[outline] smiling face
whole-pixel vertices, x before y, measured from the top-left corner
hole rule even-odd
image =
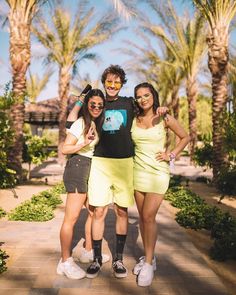
[[[105,81],[104,86],[107,96],[108,99],[115,99],[117,97],[120,90],[122,86],[121,80],[119,76],[112,74],[108,74]]]
[[[93,119],[94,119],[98,118],[101,114],[104,108],[104,103],[102,98],[98,96],[91,96],[93,97],[89,98],[88,105],[88,110]]]
[[[137,102],[139,107],[143,109],[143,111],[147,111],[153,108],[154,98],[153,100],[153,95],[149,88],[145,87],[142,87],[138,89],[136,93],[136,98],[135,98]]]

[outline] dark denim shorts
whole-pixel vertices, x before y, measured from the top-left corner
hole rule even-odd
[[[91,158],[80,155],[73,155],[67,162],[65,168],[63,176],[63,179],[66,190],[69,193],[76,193],[74,192],[83,193],[87,193],[88,189],[88,181],[91,165]]]

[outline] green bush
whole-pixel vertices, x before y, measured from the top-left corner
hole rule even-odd
[[[210,251],[210,255],[213,259],[220,260],[232,259],[236,259],[236,220],[228,213],[224,213],[219,209],[217,207],[208,205],[199,197],[197,195],[182,187],[173,187],[168,190],[165,198],[170,201],[172,205],[177,207],[181,209],[176,215],[176,221],[181,225],[187,228],[196,229],[194,230],[202,229],[211,230],[211,236],[214,240],[214,243]]]
[[[55,209],[57,205],[62,203],[62,201],[60,197],[55,193],[51,190],[45,190],[47,191],[43,191],[36,195],[33,195],[31,199],[31,202],[34,204],[44,204],[53,208],[54,209]]]
[[[181,225],[187,228],[195,229],[195,230],[200,229],[204,229],[211,230],[214,225],[217,222],[222,218],[222,214],[220,210],[216,207],[215,206],[213,207],[206,204],[198,204],[190,207],[187,207],[183,209],[176,214],[176,221]]]
[[[6,259],[10,258],[9,257],[6,253],[6,252],[1,249],[0,250],[0,274],[6,271],[7,270],[6,263]],[[4,243],[0,242],[0,246],[1,245]]]
[[[232,167],[227,167],[221,170],[217,179],[217,187],[223,195],[236,195],[236,166],[230,166]]]
[[[4,217],[6,215],[6,211],[0,207],[0,218]]]
[[[214,243],[211,249],[210,250],[210,254],[213,259],[221,260],[222,261],[228,259],[236,259],[236,219],[232,217],[229,213],[225,213],[219,222],[214,225],[211,231],[211,235],[214,239]]]
[[[32,178],[31,177],[31,167],[32,163],[37,165],[42,164],[42,162],[46,160],[50,157],[55,155],[55,152],[47,150],[49,145],[51,141],[46,138],[35,135],[33,136],[28,134],[24,136],[24,140],[23,153],[22,158],[23,156],[23,162],[28,163],[28,179]]]
[[[195,151],[194,152],[193,160],[197,165],[202,167],[206,166],[207,167],[212,168],[213,152],[213,147],[210,142],[204,142],[204,146],[199,148],[200,147],[196,147]]]
[[[165,199],[169,200],[173,206],[179,208],[183,208],[196,205],[200,205],[204,203],[204,202],[201,198],[191,191],[185,188],[180,186],[181,187],[173,187],[169,189],[165,195]]]
[[[47,221],[53,218],[54,216],[52,207],[42,203],[34,203],[28,200],[24,202],[13,210],[8,214],[9,220],[13,220],[18,221],[18,220],[23,221]]]
[[[65,187],[63,182],[57,184],[51,189],[53,193],[55,193],[59,195],[61,194],[65,194],[66,192]]]
[[[183,178],[181,175],[172,175],[170,178],[169,188],[170,187],[180,186],[181,184],[181,180],[182,182]]]
[[[12,94],[10,90],[10,86],[9,82],[5,88],[5,92],[3,96],[0,96],[0,188],[14,187],[16,180],[16,172],[10,168],[10,163],[8,158],[10,149],[12,148],[13,138],[13,130],[12,130],[9,118],[9,110],[11,105],[13,101]]]

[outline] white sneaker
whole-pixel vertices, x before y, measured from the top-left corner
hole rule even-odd
[[[138,286],[145,287],[150,286],[152,282],[154,276],[153,265],[147,264],[149,263],[144,263],[141,270],[140,271],[138,275],[137,282]]]
[[[145,256],[141,256],[139,259],[139,262],[135,265],[133,269],[133,273],[134,275],[138,275],[142,268],[145,262]],[[153,271],[157,270],[156,269],[156,263],[157,265],[156,259],[157,261],[156,256],[154,256],[152,261]]]
[[[88,251],[84,248],[82,246],[79,257],[78,258],[81,263],[89,263],[93,262],[93,250]],[[105,263],[109,261],[110,260],[110,256],[106,254],[102,254],[102,263]]]
[[[61,258],[60,260],[57,267],[57,274],[64,275],[71,279],[81,279],[85,277],[86,276],[86,272],[77,265],[74,261],[72,257],[70,257],[64,262],[63,263]]]

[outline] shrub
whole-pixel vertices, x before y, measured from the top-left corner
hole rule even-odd
[[[183,187],[173,187],[169,189],[165,196],[166,199],[170,201],[173,206],[179,208],[183,208],[195,205],[199,205],[204,203],[204,201],[198,196],[194,193],[187,189]]]
[[[181,184],[181,180],[182,182],[183,178],[181,175],[172,175],[170,179],[169,187],[180,186]]]
[[[31,165],[32,163],[37,165],[42,164],[42,162],[46,160],[50,157],[55,155],[54,151],[50,151],[49,152],[48,147],[51,141],[44,137],[40,137],[36,135],[32,136],[33,135],[25,135],[24,140],[25,140],[24,144],[23,153],[23,161],[27,163],[28,163],[28,179],[32,178],[31,177]]]
[[[57,184],[51,189],[54,193],[59,194],[65,194],[66,192],[65,187],[63,182]]]
[[[227,167],[221,170],[217,179],[217,187],[223,195],[236,195],[236,166],[230,166],[232,167]]]
[[[210,254],[213,259],[221,260],[222,261],[228,259],[236,259],[236,219],[232,217],[229,213],[225,213],[219,222],[214,225],[211,232],[211,235],[214,239],[214,243],[211,249],[210,250]]]
[[[210,142],[204,142],[204,146],[199,148],[200,147],[196,147],[193,158],[193,160],[197,165],[202,167],[206,166],[207,167],[212,168],[213,152],[213,147]]]
[[[0,207],[0,218],[4,217],[6,215],[6,211]]]
[[[176,221],[181,225],[187,228],[196,229],[194,230],[201,229],[205,229],[210,230],[214,225],[217,222],[222,218],[222,214],[220,210],[216,207],[215,206],[213,207],[206,204],[198,204],[190,207],[187,207],[180,211],[176,214]]]
[[[8,158],[10,149],[11,149],[13,141],[13,130],[12,130],[9,118],[9,110],[11,105],[13,101],[12,94],[10,90],[10,84],[8,83],[5,88],[5,92],[3,96],[0,96],[0,188],[4,188],[13,187],[16,182],[16,172],[10,168],[10,163]]]
[[[60,197],[52,191],[50,190],[45,190],[47,191],[43,191],[36,195],[34,195],[32,196],[31,201],[33,204],[44,204],[53,208],[54,209],[55,209],[57,205],[62,203],[62,201]]]
[[[0,274],[6,271],[7,269],[6,265],[6,261],[4,261],[10,257],[6,254],[6,252],[1,249],[0,250]],[[4,243],[0,242],[0,246],[1,245]]]
[[[9,220],[13,220],[18,221],[18,220],[23,221],[46,221],[52,219],[54,216],[52,207],[49,207],[49,206],[42,203],[37,204],[30,201],[25,201],[20,205],[13,210],[8,214]]]

